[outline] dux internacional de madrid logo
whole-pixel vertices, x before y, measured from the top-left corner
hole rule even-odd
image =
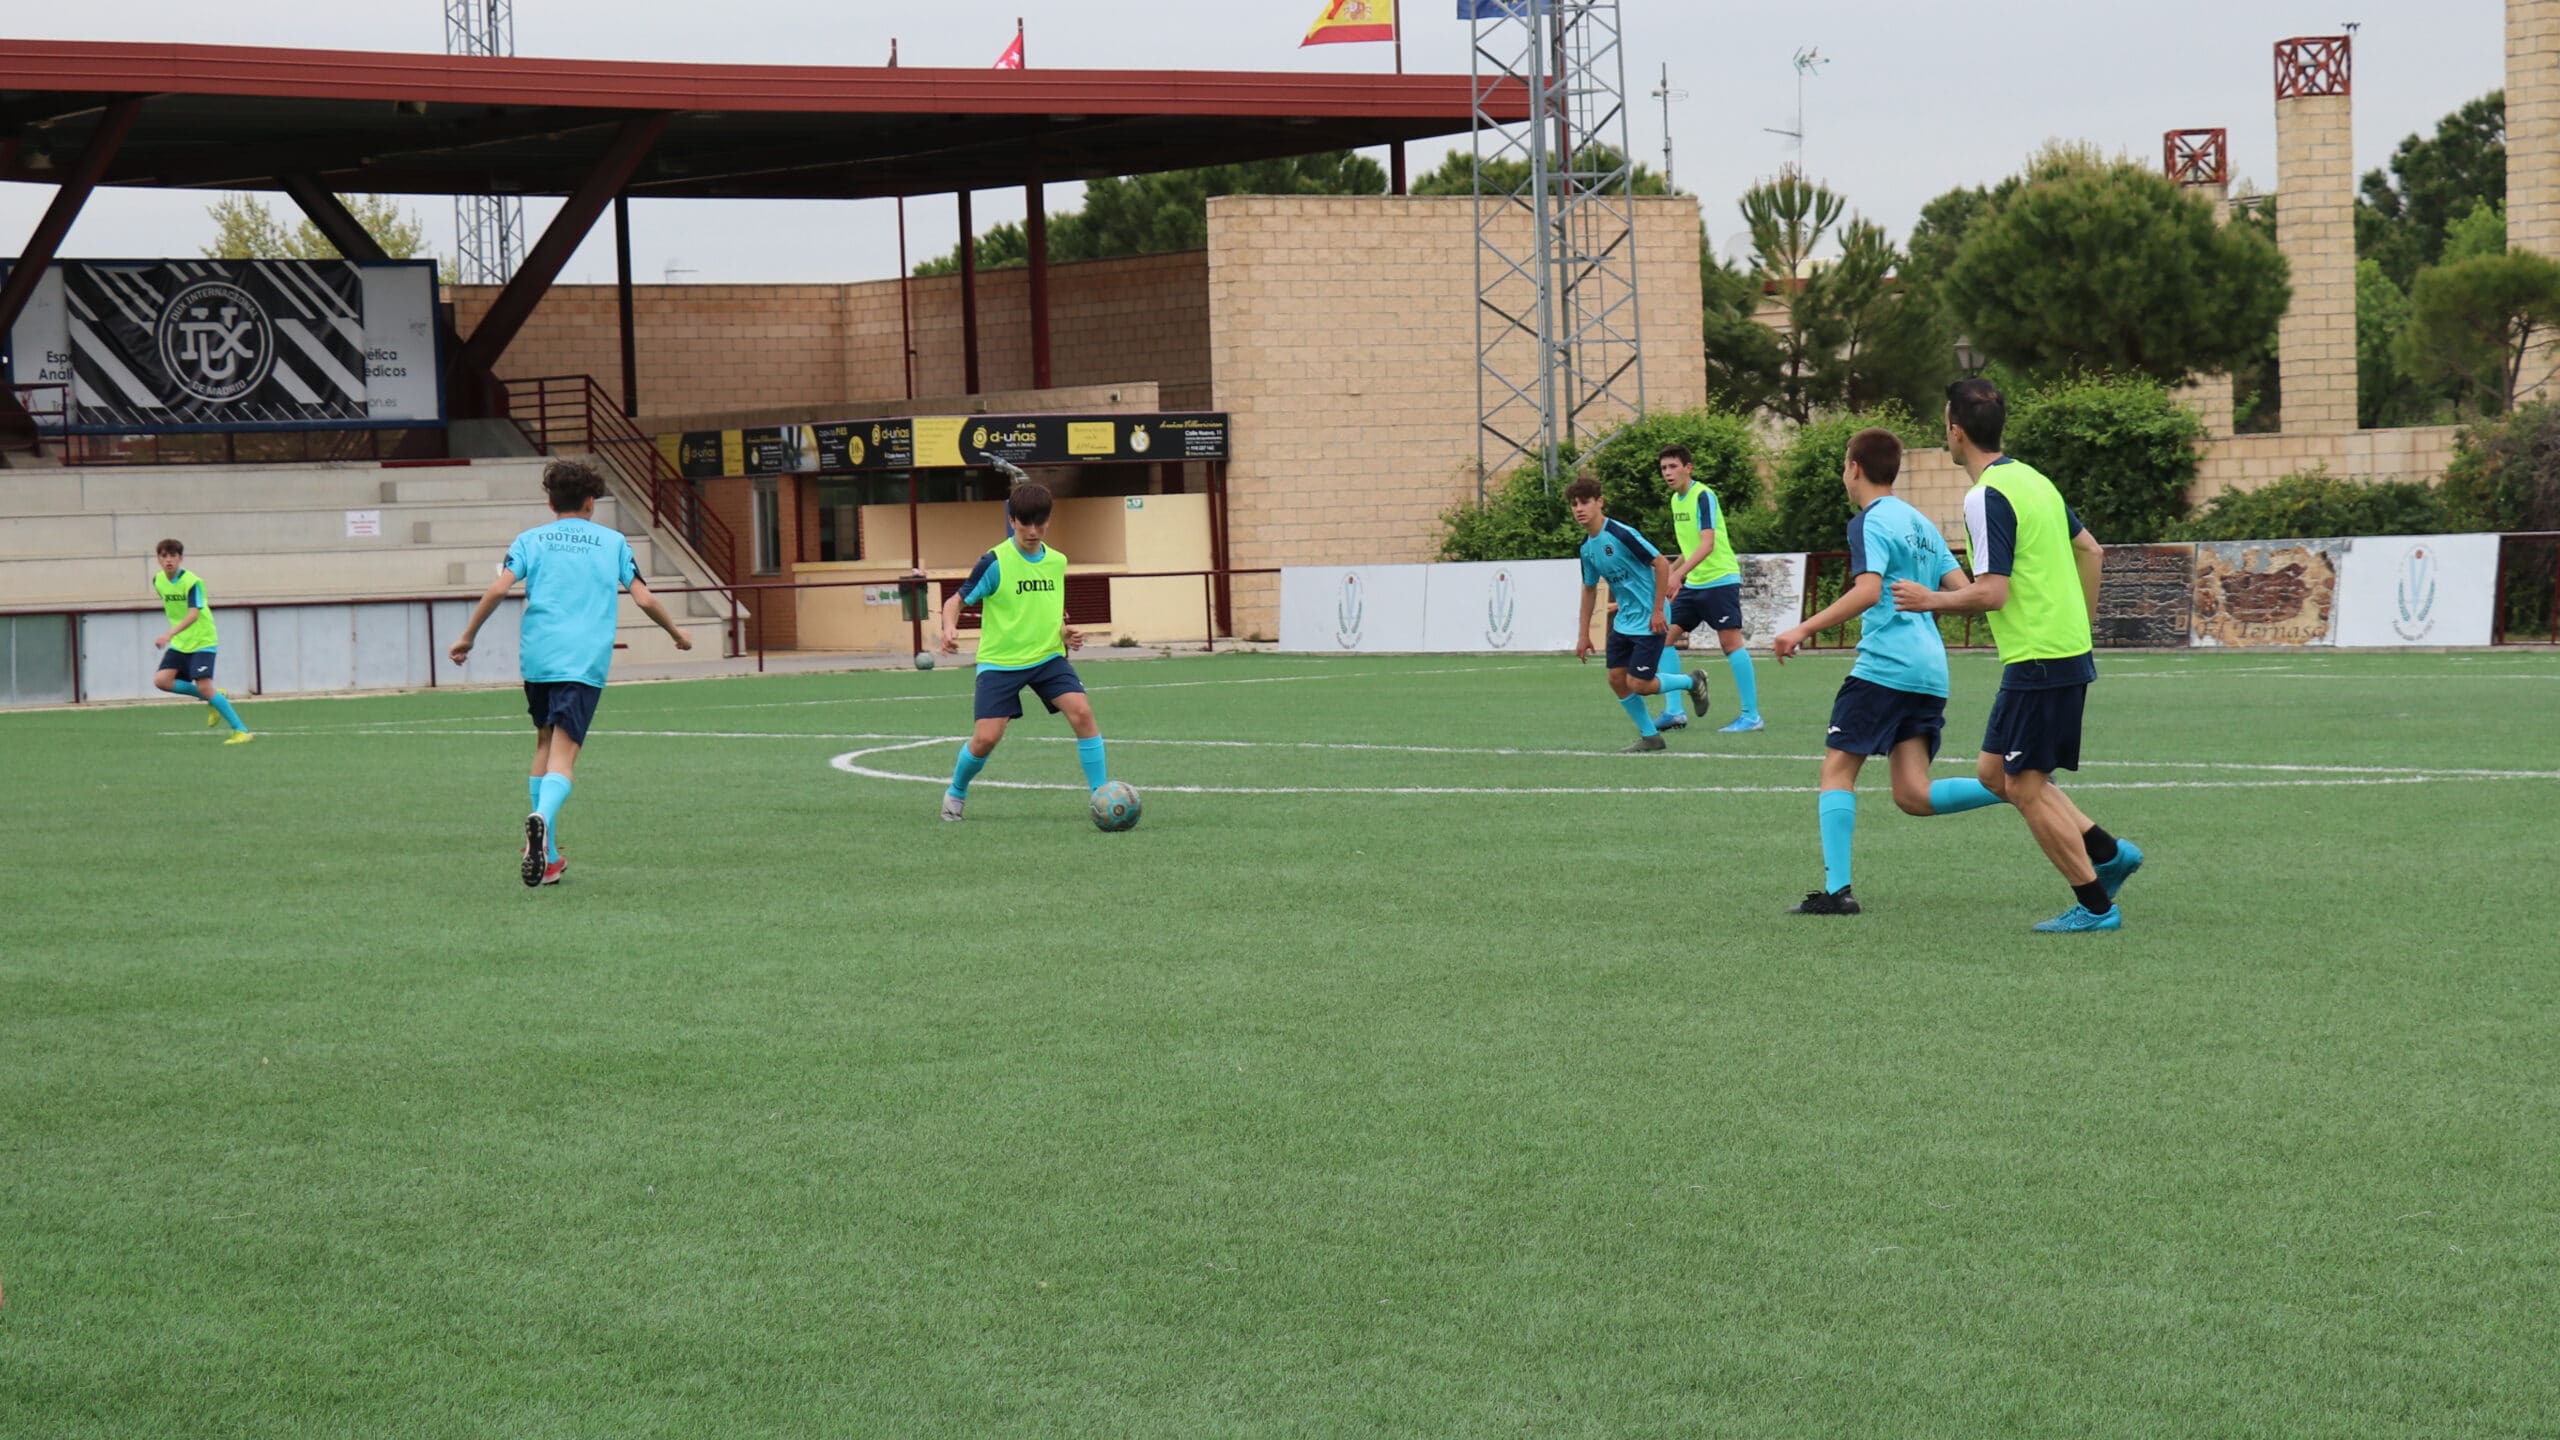
[[[1131,428],[1129,436],[1129,447],[1132,453],[1141,454],[1147,453],[1151,444],[1150,438],[1144,425],[1136,425]]]
[[[228,280],[206,279],[179,289],[164,307],[155,325],[155,342],[166,374],[187,397],[207,404],[224,404],[240,399],[265,380],[275,362],[274,328],[262,304],[244,289]]]
[[[1342,649],[1357,649],[1361,642],[1365,607],[1364,588],[1358,572],[1350,572],[1345,575],[1337,602],[1337,642]]]
[[[1513,627],[1516,611],[1516,585],[1506,568],[1495,571],[1488,585],[1486,613],[1487,617],[1486,639],[1491,648],[1506,649],[1513,639]]]
[[[2432,547],[2423,543],[2409,546],[2398,567],[2395,601],[2397,606],[2391,628],[2403,641],[2413,642],[2423,640],[2432,630],[2436,618],[2433,613],[2437,589],[2437,555]]]

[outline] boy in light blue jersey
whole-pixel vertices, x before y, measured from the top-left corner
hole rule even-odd
[[[1818,819],[1825,870],[1825,889],[1809,894],[1790,914],[1855,915],[1861,908],[1851,889],[1857,777],[1867,756],[1889,755],[1894,799],[1903,812],[1919,816],[1960,813],[2000,802],[1979,780],[1930,780],[1928,771],[1941,742],[1950,676],[1943,641],[1933,617],[1899,608],[1888,587],[1906,581],[1933,590],[1959,588],[1966,579],[1935,524],[1891,492],[1899,471],[1901,443],[1886,429],[1866,429],[1851,438],[1841,480],[1856,511],[1847,529],[1851,584],[1840,600],[1776,637],[1772,651],[1783,664],[1812,635],[1859,617],[1863,623],[1856,661],[1835,699],[1821,774]]]
[[[556,819],[572,788],[572,775],[610,669],[618,615],[618,595],[626,586],[635,604],[670,636],[679,650],[690,650],[690,639],[637,575],[635,558],[624,535],[593,522],[595,504],[605,491],[601,477],[584,463],[557,460],[545,468],[543,483],[555,521],[516,536],[494,581],[485,592],[448,656],[459,667],[475,647],[477,632],[520,578],[526,587],[519,658],[531,720],[537,729],[520,877],[527,887],[560,883],[566,864],[557,846]]]
[[[1566,497],[1587,536],[1580,549],[1583,586],[1577,628],[1576,658],[1584,664],[1594,651],[1590,631],[1600,584],[1609,586],[1616,608],[1606,652],[1611,690],[1638,729],[1638,740],[1622,753],[1655,753],[1667,748],[1646,705],[1645,696],[1691,690],[1696,678],[1683,674],[1657,676],[1669,622],[1665,608],[1671,567],[1661,553],[1630,526],[1606,518],[1602,487],[1595,474],[1585,470],[1566,488]]]

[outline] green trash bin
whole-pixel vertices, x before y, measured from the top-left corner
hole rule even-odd
[[[902,618],[908,621],[923,621],[930,618],[930,582],[923,575],[912,575],[899,581]]]

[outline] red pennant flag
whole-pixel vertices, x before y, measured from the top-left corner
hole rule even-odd
[[[1004,70],[1019,70],[1024,68],[1024,55],[1023,36],[1019,30],[992,68]]]

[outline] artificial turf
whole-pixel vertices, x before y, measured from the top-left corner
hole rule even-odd
[[[561,824],[568,883],[530,892],[515,879],[529,735],[518,696],[493,691],[241,704],[259,743],[222,749],[189,705],[0,715],[8,822],[0,871],[0,1436],[2553,1435],[2560,1407],[2560,979],[2549,878],[2560,864],[2560,656],[2486,655],[2139,655],[2104,659],[2076,799],[2149,853],[2114,936],[2028,934],[2072,899],[2010,811],[1905,818],[1871,765],[1858,830],[1857,919],[1782,914],[1821,879],[1811,782],[1839,656],[1759,666],[1768,732],[1674,735],[1668,756],[1603,755],[1633,736],[1594,667],[1555,657],[1243,658],[1085,665],[1116,775],[1148,800],[1135,832],[1096,832],[1061,723],[1019,725],[952,826],[934,812],[968,708],[966,673],[807,675],[609,689]],[[1959,656],[1945,775],[1966,774],[1997,671]],[[1708,658],[1718,724],[1732,689]]]

